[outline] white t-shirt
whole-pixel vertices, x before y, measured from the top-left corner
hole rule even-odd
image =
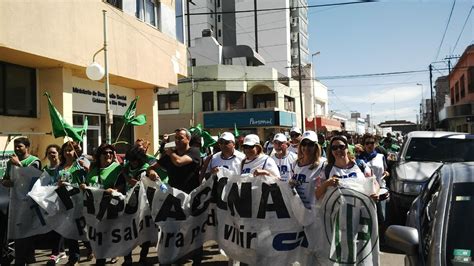
[[[245,159],[243,165],[241,172],[241,174],[245,174],[252,173],[257,169],[263,169],[269,171],[271,175],[277,178],[281,177],[280,176],[279,170],[277,166],[275,161],[272,158],[265,154],[260,154],[259,156],[254,159],[249,161],[250,160]]]
[[[245,154],[237,150],[234,150],[234,155],[227,159],[222,158],[222,152],[219,152],[213,155],[210,161],[206,170],[206,173],[210,173],[212,168],[217,167],[221,167],[226,168],[230,170],[235,174],[239,174],[241,168],[242,162],[245,158]]]
[[[295,187],[295,188],[303,203],[306,208],[311,209],[314,204],[315,206],[316,200],[315,193],[316,183],[320,177],[323,173],[323,166],[326,159],[321,156],[319,165],[313,169],[309,169],[309,165],[300,166],[298,163],[295,163],[292,179],[296,180],[301,184]]]
[[[296,144],[297,145],[293,144],[290,144],[288,148],[288,151],[292,152],[296,154],[298,154],[298,145]]]
[[[382,175],[387,167],[386,162],[384,159],[384,155],[382,154],[377,154],[371,161],[367,162],[367,164],[372,170],[373,176],[374,174],[376,178],[380,185]]]
[[[336,176],[337,176],[342,179],[349,178],[361,178],[365,179],[366,178],[364,174],[356,163],[355,164],[355,161],[353,166],[349,168],[340,168],[334,165],[332,167],[330,172],[329,173],[329,177]],[[321,181],[328,179],[329,178],[325,176],[325,170],[323,170],[321,177]],[[326,163],[324,167],[328,167]]]
[[[282,158],[281,159],[276,157],[276,154],[273,154],[271,157],[276,163],[280,173],[280,179],[283,181],[288,181],[288,180],[293,174],[293,170],[294,164],[297,159],[297,155],[295,153],[287,151],[287,155]]]

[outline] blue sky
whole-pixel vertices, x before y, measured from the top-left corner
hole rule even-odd
[[[427,70],[430,63],[444,59],[448,55],[461,55],[465,48],[474,41],[474,10],[471,15],[455,49],[454,46],[474,0],[457,0],[446,35],[438,56],[436,57],[454,0],[387,0],[378,2],[334,7],[310,8],[308,12],[309,28],[309,46],[311,54],[320,50],[320,54],[313,57],[316,74],[329,89],[329,109],[349,114],[352,111],[358,111],[364,116],[371,113],[376,122],[395,119],[402,119],[416,122],[416,115],[419,111],[422,87],[424,91],[424,98],[430,97],[428,72],[415,74],[351,79],[328,79],[323,77],[419,70]],[[331,3],[350,2],[343,0],[308,0],[308,5]],[[434,70],[433,84],[437,77],[448,72]],[[447,68],[446,64],[438,63],[433,66],[442,69]]]

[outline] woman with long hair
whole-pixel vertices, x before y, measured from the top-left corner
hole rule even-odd
[[[290,185],[294,186],[303,203],[306,208],[311,209],[315,202],[315,192],[316,182],[320,177],[322,170],[322,166],[326,159],[321,156],[321,148],[318,142],[317,134],[313,131],[305,131],[302,136],[302,139],[298,148],[298,158],[295,164],[292,177],[290,181]]]

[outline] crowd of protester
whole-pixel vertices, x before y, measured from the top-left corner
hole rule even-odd
[[[15,186],[9,175],[11,166],[25,167],[29,166],[46,171],[52,177],[50,185],[64,186],[65,183],[75,184],[82,188],[89,186],[99,187],[110,193],[116,191],[126,194],[142,177],[161,181],[184,192],[189,193],[212,175],[224,167],[237,175],[249,174],[255,178],[262,176],[269,176],[281,182],[287,182],[300,198],[305,207],[311,209],[325,194],[329,187],[338,186],[341,178],[356,178],[361,179],[375,176],[377,186],[385,190],[389,176],[391,163],[401,144],[401,137],[388,134],[384,138],[370,134],[352,135],[334,131],[325,134],[308,131],[303,132],[295,127],[288,132],[276,132],[264,143],[257,135],[251,134],[238,138],[228,131],[219,135],[215,146],[203,153],[201,137],[194,135],[186,128],[177,129],[174,133],[174,145],[166,145],[169,141],[169,136],[165,135],[160,148],[160,155],[156,157],[148,153],[149,142],[139,138],[126,152],[123,158],[117,155],[116,146],[109,144],[103,144],[96,148],[92,158],[82,154],[81,146],[73,141],[67,141],[61,146],[50,144],[45,151],[46,166],[42,167],[42,160],[29,153],[30,143],[27,138],[18,138],[14,140],[14,153],[7,165],[7,169],[1,182],[6,188]],[[80,260],[79,241],[64,238],[53,231],[47,234],[53,244],[49,264],[54,265],[68,250],[68,265],[74,265]],[[35,237],[15,240],[15,264],[20,265],[35,263]],[[378,222],[382,227],[385,217],[384,204],[376,192],[372,197],[377,203]],[[203,251],[201,246],[176,264],[190,259],[198,266],[201,262]],[[150,241],[141,244],[140,263],[146,264]],[[93,260],[94,256],[89,244],[85,242],[87,260]],[[132,264],[131,251],[124,259],[125,264]],[[96,259],[96,265],[103,265],[108,261],[105,259]],[[2,226],[2,238],[5,239],[6,226]],[[115,262],[117,258],[110,258],[108,262]]]

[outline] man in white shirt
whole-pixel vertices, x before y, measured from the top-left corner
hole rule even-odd
[[[240,174],[241,167],[242,161],[245,157],[243,153],[235,149],[235,138],[233,134],[229,132],[225,132],[218,138],[218,143],[221,151],[213,155],[208,164],[206,171],[206,173],[210,173],[213,174],[218,172],[218,168],[221,167],[226,168],[230,170],[235,174]]]
[[[280,171],[280,180],[284,181],[288,181],[291,177],[293,173],[293,168],[295,160],[296,162],[297,157],[296,153],[289,151],[288,148],[289,143],[287,138],[283,133],[279,133],[274,136],[273,140],[273,144],[275,152],[272,156],[278,167]]]
[[[301,133],[302,133],[300,129],[297,127],[292,127],[290,131],[290,135],[291,141],[288,150],[297,154],[298,153],[298,149],[299,143],[300,143],[302,138]]]

